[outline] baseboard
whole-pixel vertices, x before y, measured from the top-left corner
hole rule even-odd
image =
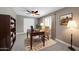
[[[20,33],[16,33],[16,35],[19,34],[24,34],[24,32],[18,32]]]
[[[55,39],[58,41],[68,46],[70,46],[70,44],[63,41],[59,39]],[[78,52],[79,48],[79,47],[77,47],[73,45],[73,49],[74,47]]]

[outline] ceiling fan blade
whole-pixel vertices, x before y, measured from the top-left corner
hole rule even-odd
[[[38,13],[38,11],[35,11],[35,13]]]
[[[31,11],[27,10],[26,9],[27,12],[32,13]]]
[[[26,13],[26,15],[30,15],[32,13]]]

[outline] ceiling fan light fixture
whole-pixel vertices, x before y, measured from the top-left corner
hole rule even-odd
[[[32,16],[35,16],[35,13],[32,13]]]
[[[32,17],[33,16],[40,15],[39,13],[38,15],[38,10],[31,10],[33,11],[25,10],[30,13]]]

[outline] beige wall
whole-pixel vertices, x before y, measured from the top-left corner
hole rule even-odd
[[[75,7],[71,7],[69,8],[65,8],[60,10],[56,12],[56,38],[64,41],[70,43],[70,30],[68,30],[67,26],[61,26],[59,23],[60,17],[59,19],[60,16],[65,14],[72,13],[73,15],[73,20],[75,20],[77,24],[78,25],[79,25],[79,8]],[[73,33],[73,43],[74,45],[79,47],[79,28],[78,28],[74,30]],[[78,26],[78,27],[79,27],[79,26]]]
[[[72,13],[73,15],[73,20],[75,20],[78,26],[78,28],[73,31],[73,44],[78,47],[79,47],[79,8],[75,7],[68,7],[64,8],[53,13],[49,14],[50,15],[52,16],[52,21],[53,19],[52,24],[52,29],[51,30],[52,34],[52,38],[55,39],[56,36],[56,39],[59,39],[68,43],[70,43],[70,32],[68,28],[66,27],[68,26],[62,26],[59,24],[60,18],[60,16],[65,14]],[[40,23],[43,19],[43,18],[42,16],[40,19]],[[55,16],[56,13],[56,18]]]
[[[16,25],[16,33],[23,33],[24,32],[23,28],[24,30],[24,20],[23,16],[17,15],[15,16],[17,16]]]
[[[14,18],[16,19],[16,14],[12,7],[0,7],[0,14],[5,14],[10,15]]]

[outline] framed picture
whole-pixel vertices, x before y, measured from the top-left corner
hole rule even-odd
[[[72,13],[68,13],[70,14],[66,14],[62,16],[60,16],[60,25],[67,25],[68,21],[73,19],[72,18],[72,16],[73,18]]]

